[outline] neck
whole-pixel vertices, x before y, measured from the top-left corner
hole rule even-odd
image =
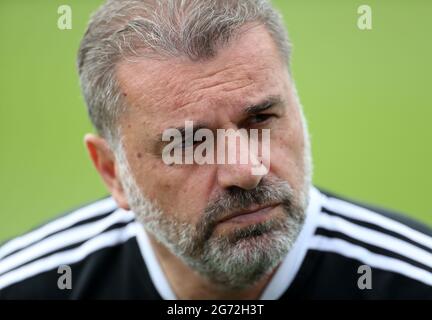
[[[219,299],[234,300],[254,300],[259,298],[273,275],[276,269],[268,275],[259,280],[255,285],[243,290],[233,290],[221,288],[193,270],[188,266],[179,258],[173,254],[163,245],[154,238],[153,235],[149,234],[150,241],[159,263],[173,291],[178,299],[183,300],[192,300],[196,299],[205,300],[215,300]]]

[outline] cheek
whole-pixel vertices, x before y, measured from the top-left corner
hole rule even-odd
[[[209,172],[203,168],[196,168],[196,166],[167,166],[160,161],[153,161],[152,165],[147,165],[140,168],[140,185],[145,194],[152,200],[157,202],[163,211],[168,215],[175,216],[182,221],[192,222],[197,220],[199,215],[201,215],[208,201],[211,183]]]
[[[302,124],[299,117],[298,120],[289,122],[290,121],[285,121],[281,127],[272,131],[271,148],[271,171],[277,176],[289,182],[294,186],[300,186],[302,183],[304,175],[304,138]]]

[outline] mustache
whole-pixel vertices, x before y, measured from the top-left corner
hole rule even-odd
[[[241,209],[246,209],[256,205],[260,206],[269,205],[280,203],[288,214],[292,212],[291,208],[295,198],[293,189],[288,182],[281,180],[277,180],[271,181],[267,179],[261,181],[257,187],[251,190],[247,190],[237,187],[232,187],[224,192],[223,194],[210,202],[204,211],[203,216],[197,226],[198,232],[204,240],[209,239],[214,229],[220,220]]]

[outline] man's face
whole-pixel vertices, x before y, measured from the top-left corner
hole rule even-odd
[[[134,187],[143,201],[149,201],[157,206],[159,213],[139,212],[145,210],[142,203],[130,203],[131,208],[143,217],[144,224],[156,219],[151,231],[163,242],[190,264],[205,273],[211,272],[198,264],[204,259],[210,265],[211,255],[241,253],[243,263],[249,262],[256,250],[271,252],[281,242],[279,255],[284,255],[297,235],[303,218],[309,181],[307,157],[308,147],[299,104],[285,64],[281,59],[271,38],[264,27],[254,27],[249,29],[225,48],[220,49],[215,58],[203,61],[191,61],[185,58],[174,58],[163,60],[141,59],[132,63],[124,61],[117,66],[118,77],[124,97],[129,105],[121,120],[124,153],[129,167],[124,174],[131,175],[133,180],[126,189],[126,194],[134,191],[129,189]],[[162,153],[167,143],[160,139],[165,129],[184,127],[186,121],[193,121],[194,125],[207,128],[215,132],[219,129],[270,129],[270,156],[267,175],[259,176],[252,173],[250,164],[177,164],[169,166],[163,162]],[[257,213],[226,220],[229,215],[242,210],[267,207]],[[246,113],[248,106],[267,106],[255,114]],[[265,272],[262,262],[253,273]],[[222,276],[218,274],[220,282],[232,281]],[[276,260],[281,258],[273,255],[266,258]],[[220,253],[213,252],[218,245]]]

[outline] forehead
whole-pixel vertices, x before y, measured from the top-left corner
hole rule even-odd
[[[286,68],[271,37],[263,26],[255,26],[243,30],[240,36],[231,43],[218,51],[216,57],[203,61],[191,61],[185,57],[172,58],[165,60],[152,60],[144,58],[133,62],[122,62],[117,67],[117,74],[121,89],[126,100],[131,114],[141,118],[151,117],[154,125],[166,123],[173,119],[184,120],[188,118],[192,120],[198,116],[205,116],[216,108],[229,112],[248,104],[256,103],[270,95],[280,94],[284,79],[287,75]]]

